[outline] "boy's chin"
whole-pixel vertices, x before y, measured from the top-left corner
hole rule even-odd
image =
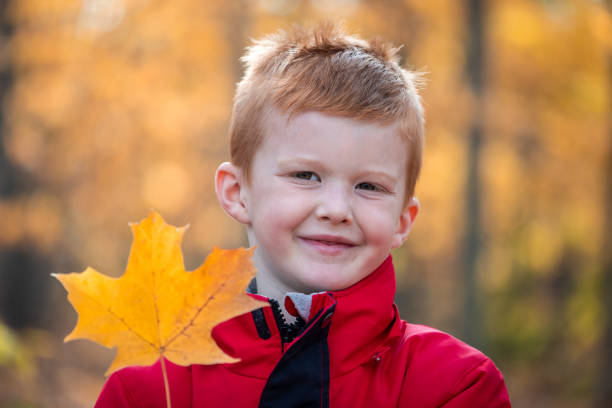
[[[326,282],[324,279],[316,283],[311,282],[307,283],[303,282],[304,283],[294,286],[293,292],[307,294],[311,294],[325,292],[331,292],[343,290],[348,288],[352,286],[358,282],[346,281],[332,281]]]
[[[350,288],[370,275],[385,259],[372,267],[368,265],[313,265],[314,271],[310,272],[304,271],[298,275],[294,275],[294,286],[296,292],[309,294],[310,293],[341,291]]]

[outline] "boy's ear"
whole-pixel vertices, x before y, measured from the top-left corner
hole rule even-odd
[[[223,162],[218,167],[215,174],[215,189],[219,203],[226,213],[239,222],[245,224],[250,224],[247,208],[243,199],[243,182],[240,169],[230,162]]]
[[[400,215],[397,228],[394,236],[392,248],[396,248],[400,247],[408,236],[411,229],[413,223],[419,211],[420,207],[420,203],[416,197],[412,197],[406,205]]]

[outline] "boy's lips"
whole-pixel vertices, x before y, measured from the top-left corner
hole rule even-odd
[[[326,235],[309,235],[299,237],[300,240],[316,250],[325,254],[332,255],[339,254],[358,245],[357,243],[349,239],[340,236]]]

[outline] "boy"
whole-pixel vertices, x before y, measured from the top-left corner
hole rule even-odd
[[[248,69],[237,90],[231,126],[231,163],[221,163],[216,174],[216,190],[221,207],[232,217],[246,226],[250,245],[257,247],[253,258],[259,273],[248,289],[256,297],[272,305],[221,323],[212,333],[223,351],[242,360],[238,364],[184,367],[168,364],[173,407],[510,407],[502,376],[488,357],[443,332],[401,321],[393,301],[395,289],[394,272],[389,250],[403,245],[420,207],[413,192],[421,164],[423,113],[416,87],[416,76],[397,65],[396,49],[377,41],[367,42],[344,33],[340,28],[329,25],[310,30],[297,28],[267,37],[250,48],[244,60]],[[159,363],[151,367],[127,367],[109,378],[96,407],[162,407],[165,403]]]

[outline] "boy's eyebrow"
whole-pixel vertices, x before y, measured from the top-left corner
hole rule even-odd
[[[313,158],[303,157],[281,157],[277,160],[277,164],[280,166],[292,165],[296,164],[311,165],[316,165],[320,166],[324,164],[321,161]]]

